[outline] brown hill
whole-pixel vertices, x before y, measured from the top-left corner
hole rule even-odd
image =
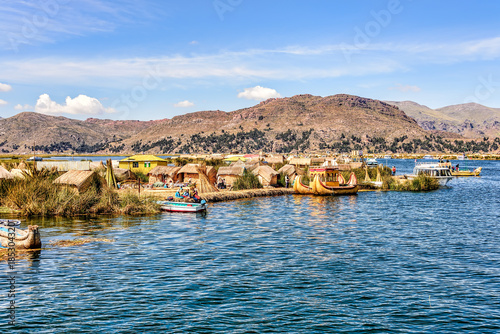
[[[397,106],[407,114],[417,120],[418,124],[427,130],[439,130],[458,133],[466,137],[474,138],[483,137],[496,137],[500,136],[500,109],[496,108],[491,108],[475,103],[470,103],[454,105],[436,109],[432,109],[414,102],[408,101],[397,102],[395,101],[387,101],[387,103]]]
[[[22,113],[0,121],[0,150],[5,153],[29,153],[35,141],[38,152],[115,153],[126,154],[140,152],[158,154],[178,153],[249,152],[304,152],[325,151],[348,152],[352,150],[362,150],[378,152],[469,151],[491,151],[490,143],[467,143],[454,141],[457,136],[445,132],[427,131],[421,128],[414,119],[397,107],[381,101],[343,94],[324,97],[308,95],[299,95],[287,98],[270,99],[251,107],[229,112],[219,111],[201,111],[162,120],[145,122],[90,119],[82,121],[31,113]],[[424,109],[413,103],[412,107],[428,117],[436,117],[437,111]],[[450,136],[455,138],[446,140]]]
[[[299,95],[288,98],[270,99],[255,106],[230,112],[216,111],[197,112],[179,116],[158,123],[122,142],[136,151],[155,152],[159,150],[163,152],[179,152],[250,151],[261,150],[274,151],[299,149],[316,150],[335,141],[354,136],[359,144],[368,143],[371,138],[384,138],[389,141],[399,137],[420,138],[428,133],[418,126],[417,122],[399,109],[381,101],[343,94],[325,97],[306,95]],[[246,137],[252,137],[247,140],[239,140]]]
[[[94,119],[90,118],[85,121],[76,120],[60,116],[51,116],[33,112],[22,112],[12,117],[0,119],[0,141],[3,151],[22,153],[24,152],[29,153],[33,145],[37,146],[36,149],[42,151],[46,148],[51,152],[66,152],[77,151],[81,147],[84,152],[87,147],[96,145],[100,147],[107,143],[118,142],[135,134],[158,121],[143,122],[137,121],[118,121]]]

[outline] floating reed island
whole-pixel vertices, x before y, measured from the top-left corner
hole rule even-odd
[[[200,197],[208,202],[219,202],[233,200],[248,198],[262,197],[267,196],[277,196],[293,194],[296,192],[291,188],[267,188],[265,189],[253,189],[234,191],[226,191],[205,193],[200,195]]]
[[[437,189],[440,185],[425,176],[409,180],[391,176],[391,170],[386,166],[370,167],[365,165],[363,159],[351,161],[334,158],[292,158],[287,160],[284,156],[266,157],[240,158],[228,160],[176,160],[177,167],[171,166],[171,162],[151,155],[138,155],[119,161],[119,165],[108,160],[105,166],[102,162],[94,163],[49,161],[44,165],[40,162],[26,162],[3,164],[0,168],[0,212],[10,212],[24,216],[72,216],[83,215],[92,216],[105,214],[110,215],[124,214],[128,215],[155,214],[161,211],[158,201],[176,197],[176,191],[188,192],[187,197],[200,198],[209,203],[248,198],[294,194],[293,181],[299,178],[306,187],[311,182],[309,169],[321,169],[328,166],[338,170],[336,182],[340,185],[345,185],[347,180],[361,190],[425,191]],[[67,169],[71,167],[84,169]],[[326,183],[333,181],[324,179]]]

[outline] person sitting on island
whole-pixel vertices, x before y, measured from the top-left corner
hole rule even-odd
[[[181,196],[183,190],[182,185],[176,193],[175,192],[175,197],[178,198],[183,198],[182,194]]]
[[[192,199],[196,202],[194,203],[200,203],[201,199],[198,194],[198,192],[196,188],[193,191]]]

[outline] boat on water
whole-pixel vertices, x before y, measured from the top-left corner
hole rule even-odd
[[[452,170],[451,173],[452,176],[480,176],[481,170],[482,172],[482,167],[479,167],[473,170],[466,169]]]
[[[390,155],[386,155],[385,154],[384,159],[392,159],[392,156]]]
[[[378,161],[374,158],[368,158],[366,161],[366,165],[369,166],[378,166]]]
[[[20,221],[16,220],[2,220],[0,224],[0,248],[30,249],[40,249],[42,244],[41,245],[41,240],[39,230],[37,225],[29,225],[28,229],[24,230],[20,228]]]
[[[422,158],[428,160],[429,160],[433,159],[433,156],[431,155],[426,155]]]
[[[457,160],[468,160],[468,157],[463,154],[462,155],[458,155],[457,158]]]
[[[158,201],[157,203],[161,205],[160,208],[162,211],[169,212],[179,212],[194,213],[203,211],[207,210],[207,204],[205,200],[203,200],[199,203],[180,202],[172,201]]]
[[[482,167],[480,167],[473,169],[473,170],[466,167],[467,168],[459,168],[457,163],[457,168],[452,168],[452,166],[450,162],[446,162],[441,164],[450,170],[452,176],[480,176],[481,170],[482,172]]]
[[[310,177],[314,179],[311,184],[311,190],[316,195],[349,195],[358,193],[358,188],[356,176],[352,172],[349,180],[346,184],[338,168],[336,167],[318,167],[318,168],[309,168]]]
[[[43,158],[35,156],[33,156],[29,158],[28,157],[27,161],[43,161]]]
[[[441,186],[445,186],[453,177],[449,168],[439,163],[435,163],[421,162],[416,164],[413,170],[413,174],[405,175],[409,180],[413,179],[418,176],[424,174],[429,176],[432,178],[437,179]]]
[[[298,175],[296,178],[293,185],[293,188],[296,193],[303,194],[313,194],[313,191],[311,187],[303,184],[301,181],[302,176]]]

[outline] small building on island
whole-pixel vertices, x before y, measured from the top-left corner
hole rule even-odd
[[[226,167],[219,167],[219,169],[217,175],[217,179],[224,179],[226,186],[229,187],[239,178],[242,177],[245,170],[244,166],[230,166]]]
[[[148,174],[149,178],[149,184],[153,184],[157,182],[168,183],[173,183],[177,182],[178,178],[178,172],[181,168],[182,167],[166,166],[157,166],[151,170]]]
[[[93,182],[99,182],[101,187],[107,182],[94,171],[71,170],[60,176],[53,181],[54,184],[58,184],[65,185],[75,188],[79,193],[84,192],[90,187]]]
[[[279,174],[283,174],[288,176],[290,184],[294,181],[298,174],[299,175],[303,175],[304,173],[304,171],[298,168],[293,165],[289,164],[287,164],[280,168],[278,171]]]
[[[216,178],[217,172],[213,166],[203,166],[199,164],[185,164],[177,173],[178,177],[178,181],[181,182],[187,183],[191,180],[193,183],[199,180],[199,171],[205,173],[208,178],[210,183],[213,184],[216,182]]]
[[[279,173],[277,172],[272,168],[266,165],[262,166],[260,166],[252,170],[252,173],[257,176],[260,182],[263,186],[273,186],[277,185],[278,181],[278,177]]]
[[[158,166],[168,166],[168,161],[162,158],[152,155],[134,155],[119,161],[119,168],[128,169],[135,173],[139,172],[146,175],[154,168]]]

